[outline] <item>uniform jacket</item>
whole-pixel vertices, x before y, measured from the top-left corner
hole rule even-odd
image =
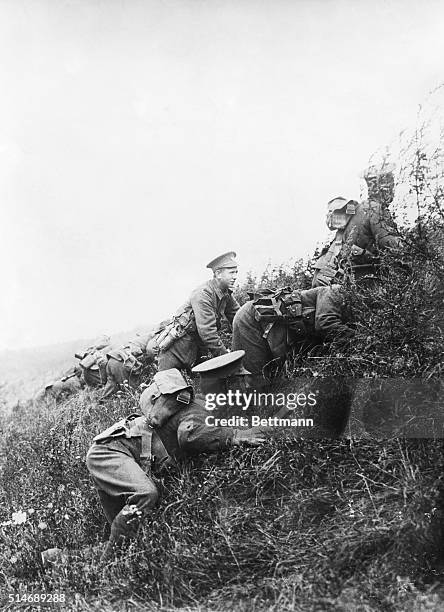
[[[204,347],[211,351],[213,357],[226,353],[227,351],[220,338],[219,333],[222,317],[225,317],[231,325],[235,314],[239,308],[239,305],[232,295],[230,290],[223,291],[217,286],[217,281],[213,278],[197,288],[192,293],[189,299],[185,304],[183,309],[192,308],[195,318],[195,329]]]
[[[378,251],[388,248],[396,249],[400,246],[401,240],[397,233],[396,226],[388,209],[375,200],[368,200],[358,204],[355,213],[349,220],[343,232],[342,239],[342,248],[335,263],[336,269],[339,260],[350,255],[354,265],[366,264],[371,261],[372,257],[376,256]],[[315,268],[321,272],[328,262],[328,253],[323,253],[315,263]],[[355,245],[367,252],[363,255],[351,256],[351,248]],[[316,281],[317,275],[314,276],[313,283],[314,288],[318,284]]]
[[[230,427],[206,426],[205,420],[209,413],[205,408],[202,400],[198,398],[193,400],[188,407],[179,411],[160,428],[153,431],[151,446],[151,452],[154,457],[154,472],[169,456],[175,461],[188,454],[197,454],[203,452],[213,452],[230,445],[236,430]],[[122,423],[117,423],[95,439],[100,438],[105,435],[100,442],[123,448],[131,455],[141,464],[142,436],[140,432],[147,428],[145,416],[140,416],[127,422],[128,428],[122,427]]]
[[[136,335],[135,337],[128,341],[124,348],[127,348],[131,354],[135,356],[139,356],[143,355],[146,351],[147,345],[150,340],[154,337],[155,333],[151,330],[143,334]]]

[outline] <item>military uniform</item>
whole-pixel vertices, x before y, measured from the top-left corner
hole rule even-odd
[[[141,409],[145,416],[131,415],[97,436],[87,455],[87,465],[97,489],[107,519],[111,526],[111,534],[103,556],[104,561],[113,553],[114,546],[121,544],[124,538],[130,538],[135,536],[141,518],[157,504],[159,493],[151,475],[157,475],[167,468],[172,466],[185,455],[203,452],[210,452],[229,447],[239,439],[239,430],[229,427],[206,426],[205,420],[208,415],[203,400],[193,399],[192,388],[176,368],[156,373],[152,385],[145,390],[140,399]],[[175,394],[177,402],[184,402],[179,410],[157,430],[149,425],[149,408],[155,406],[155,400],[161,396]],[[251,430],[242,430],[242,442],[247,435]],[[239,360],[237,355],[231,359]]]
[[[106,368],[107,360],[106,353],[113,349],[112,344],[99,351],[98,350],[94,356],[95,360],[90,366],[83,368],[83,378],[86,384],[91,387],[101,387],[105,385],[107,380]]]
[[[350,213],[343,212],[348,218],[343,229],[337,229],[335,238],[328,248],[318,259],[315,264],[315,272],[312,283],[312,287],[324,286],[341,280],[343,266],[349,261],[355,278],[359,279],[366,275],[374,274],[375,270],[374,266],[377,261],[378,251],[389,248],[394,249],[399,248],[401,241],[390,213],[379,201],[369,200],[359,203],[341,198],[336,198],[328,204],[350,210]]]
[[[84,385],[82,378],[82,370],[77,366],[73,366],[67,371],[65,373],[60,379],[47,383],[43,389],[37,393],[34,399],[35,402],[43,402],[51,399],[57,401],[65,399],[81,390]]]
[[[83,379],[88,386],[95,387],[99,387],[105,385],[107,379],[106,370],[107,359],[106,354],[114,348],[108,335],[103,335],[97,339],[81,354],[76,354],[76,357],[80,359],[79,364],[82,369]]]
[[[352,329],[346,325],[347,311],[339,285],[333,285],[328,287],[319,287],[305,290],[283,293],[277,291],[274,298],[269,296],[264,300],[249,301],[240,308],[233,321],[233,350],[243,349],[246,353],[244,360],[245,367],[255,376],[265,374],[264,367],[275,359],[277,364],[284,362],[287,353],[292,347],[297,345],[309,347],[323,341],[330,341],[338,338],[346,342],[353,334]],[[261,316],[261,303],[270,304],[271,311],[281,313]],[[282,300],[286,300],[291,310],[278,311]]]
[[[222,341],[219,334],[223,317],[231,325],[235,314],[239,308],[239,304],[232,295],[232,291],[228,288],[221,288],[217,279],[213,278],[194,290],[189,299],[175,315],[178,322],[183,316],[186,320],[184,333],[179,331],[177,339],[164,349],[159,349],[158,362],[159,371],[172,368],[189,369],[196,363],[201,356],[210,353],[212,357],[228,353]],[[212,261],[206,266],[214,270],[238,267],[234,259],[235,253],[230,252],[219,257]]]
[[[84,387],[85,383],[90,386],[100,386],[104,384],[105,380],[105,369],[106,361],[103,351],[112,348],[109,344],[110,340],[109,336],[102,335],[93,342],[87,349],[80,353],[76,353],[75,357],[79,359],[79,365],[75,365],[68,369],[62,377],[45,385],[45,388],[36,395],[35,401],[40,401],[51,398],[57,400],[66,398],[78,392]]]
[[[107,351],[106,355],[107,359],[106,366],[106,384],[103,390],[101,400],[105,400],[112,396],[126,380],[130,386],[135,387],[139,384],[141,374],[144,366],[154,361],[155,355],[151,348],[151,341],[154,335],[154,331],[150,331],[143,334],[137,335],[132,339],[123,347]]]

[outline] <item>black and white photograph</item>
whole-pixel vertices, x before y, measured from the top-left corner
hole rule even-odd
[[[440,612],[444,605],[444,3],[435,0],[0,0],[0,527],[0,609],[12,611],[129,612]]]

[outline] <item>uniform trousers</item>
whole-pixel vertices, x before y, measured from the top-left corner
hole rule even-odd
[[[109,357],[106,367],[106,384],[103,391],[101,399],[106,399],[112,396],[124,382],[126,380],[131,387],[136,387],[139,383],[140,377],[139,370],[136,374],[133,369],[128,367],[121,361],[112,357]]]
[[[158,490],[153,480],[144,470],[125,444],[117,439],[95,444],[89,449],[86,460],[87,466],[96,487],[107,519],[110,524],[125,505],[134,506],[144,515],[156,505],[159,495]],[[141,445],[140,439],[133,439],[131,443]]]
[[[165,350],[160,352],[158,356],[158,371],[165,370],[172,368],[184,369],[189,371],[197,362],[203,351],[195,334],[186,334],[175,341],[170,347]]]

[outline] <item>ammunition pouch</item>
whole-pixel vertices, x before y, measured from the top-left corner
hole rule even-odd
[[[75,354],[76,358],[80,359],[79,364],[84,370],[91,369],[98,370],[106,365],[107,360],[104,354],[99,350],[93,350],[80,354]]]
[[[354,244],[348,249],[348,253],[344,253],[343,257],[340,259],[339,264],[342,269],[354,273],[354,275],[358,277],[369,276],[375,276],[380,265],[380,259],[373,253]]]
[[[111,351],[112,352],[107,353],[107,357],[115,359],[118,361],[123,362],[124,366],[129,369],[133,373],[137,374],[143,368],[143,364],[126,348],[124,348]]]
[[[195,317],[192,308],[188,308],[175,315],[155,337],[155,342],[159,351],[165,351],[173,345],[175,341],[190,332],[195,331]]]
[[[126,351],[124,353],[124,366],[136,373],[140,371],[143,367],[143,365],[141,361],[140,361],[133,355],[130,352]]]
[[[316,270],[315,276],[316,282],[316,286],[327,286],[335,282],[340,282],[343,273],[340,266],[338,264],[340,254],[343,249],[343,240],[344,230],[338,230],[334,240],[330,245],[326,253],[319,257],[314,266]]]
[[[323,256],[319,258],[315,265],[316,271],[316,286],[327,286],[336,283],[342,283],[346,268],[353,271],[360,269],[359,275],[365,274],[364,268],[367,267],[369,274],[374,273],[375,257],[372,253],[357,245],[341,244],[335,240],[330,247],[329,251]]]
[[[79,365],[85,369],[88,369],[95,365],[96,365],[97,360],[96,355],[93,353],[85,356],[79,363]]]
[[[337,268],[333,266],[329,265],[318,270],[316,274],[316,286],[328,286],[332,284],[339,283],[341,282],[344,274],[344,271],[341,266]]]

